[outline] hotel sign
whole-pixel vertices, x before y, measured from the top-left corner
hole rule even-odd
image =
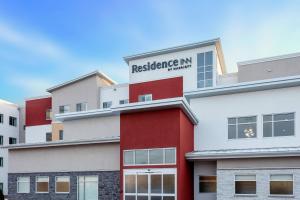
[[[172,71],[190,68],[192,65],[192,57],[186,57],[188,58],[174,59],[173,59],[166,61],[159,62],[155,61],[151,63],[152,62],[147,62],[147,64],[141,65],[133,65],[131,66],[132,70],[132,73],[136,73],[148,71],[153,71],[161,69],[165,69],[168,71]]]

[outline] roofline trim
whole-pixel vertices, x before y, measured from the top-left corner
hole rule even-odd
[[[90,73],[83,75],[74,79],[72,79],[63,83],[57,85],[46,90],[47,92],[51,93],[53,91],[66,86],[79,81],[92,76],[97,75],[102,78],[103,78],[112,84],[116,84],[116,82],[110,78],[105,74],[97,70],[95,71],[94,71]]]
[[[16,149],[20,149],[39,148],[49,147],[64,146],[80,145],[91,144],[97,144],[112,143],[116,143],[120,142],[120,137],[109,137],[107,138],[98,138],[87,140],[78,140],[62,141],[46,142],[48,143],[42,142],[44,143],[30,143],[11,145],[2,147],[2,148],[6,148],[10,150]]]
[[[220,43],[220,38],[217,38],[213,39],[200,42],[183,45],[167,48],[166,48],[159,50],[150,51],[145,53],[142,53],[124,57],[123,58],[128,65],[129,63],[129,61],[139,59],[155,56],[162,54],[172,53],[175,52],[191,49],[205,46],[214,45],[217,43]]]
[[[49,94],[50,95],[45,95],[33,97],[25,98],[25,101],[35,100],[42,99],[50,98],[53,96]]]
[[[287,54],[276,56],[268,57],[257,59],[250,60],[246,61],[242,61],[237,63],[238,66],[242,66],[247,65],[260,63],[274,61],[278,60],[287,59],[291,58],[300,57],[300,52],[296,52],[298,53]]]

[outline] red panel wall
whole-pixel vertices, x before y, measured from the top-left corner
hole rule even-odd
[[[152,94],[152,99],[155,100],[168,98],[181,97],[183,96],[183,77],[177,77],[173,78],[159,80],[140,83],[132,84],[129,85],[129,100],[131,103],[134,102],[138,102],[138,97],[139,95],[148,94]]]
[[[193,125],[179,108],[165,110],[141,112],[126,114],[121,114],[120,125],[121,125],[120,136],[120,164],[121,174],[120,185],[123,189],[123,169],[128,168],[146,168],[150,166],[127,167],[129,166],[123,167],[123,150],[134,149],[165,148],[163,147],[176,147],[177,151],[177,164],[175,165],[151,166],[151,168],[169,168],[167,167],[177,168],[177,173],[178,181],[177,188],[178,200],[193,200],[193,180],[191,164],[186,161],[185,157],[185,153],[193,151]],[[121,199],[123,199],[123,193],[121,193]],[[186,181],[181,184],[180,181]]]
[[[41,125],[50,124],[51,122],[51,120],[46,120],[46,111],[47,109],[51,109],[52,105],[52,98],[50,97],[46,97],[48,98],[42,98],[38,99],[28,100],[25,102],[25,111],[26,123],[25,121],[26,126],[30,126]]]

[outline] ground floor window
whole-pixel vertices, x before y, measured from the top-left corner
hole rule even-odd
[[[275,174],[270,176],[270,194],[273,195],[293,195],[293,175],[291,174]]]
[[[98,176],[79,176],[78,179],[78,200],[98,200]]]
[[[18,177],[17,182],[17,193],[30,193],[30,177]]]
[[[236,175],[235,178],[235,194],[256,194],[256,175]]]
[[[66,176],[58,176],[60,177],[55,177],[56,181],[55,189],[56,193],[69,193],[70,191],[70,177]]]
[[[49,191],[49,177],[47,176],[37,176],[36,179],[36,192],[39,193],[48,193]]]
[[[176,200],[176,169],[156,169],[154,170],[130,170],[124,172],[124,200]]]
[[[216,193],[216,176],[199,176],[199,192],[202,193]]]

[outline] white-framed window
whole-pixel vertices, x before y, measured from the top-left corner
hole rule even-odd
[[[77,103],[76,106],[76,111],[79,112],[83,111],[87,111],[87,103],[85,102],[81,103]]]
[[[141,102],[152,101],[152,94],[145,94],[143,95],[139,95],[138,97],[138,101]]]
[[[197,88],[199,88],[212,87],[213,85],[213,52],[211,51],[207,52],[197,54]]]
[[[68,176],[59,176],[55,177],[55,192],[58,193],[69,193],[70,191],[70,177]]]
[[[199,178],[199,193],[216,193],[216,188],[217,180],[215,175],[209,176],[204,176],[200,175]]]
[[[112,106],[112,101],[106,101],[108,102],[103,102],[103,107],[104,109],[109,108]]]
[[[49,191],[49,177],[47,176],[37,176],[36,179],[36,193],[48,193]]]
[[[146,170],[125,170],[123,178],[124,200],[175,200],[177,191],[176,190],[176,169],[165,169],[162,168],[158,169],[151,169],[150,171]]]
[[[256,175],[235,175],[235,194],[240,195],[255,195],[256,193]]]
[[[46,142],[51,142],[52,140],[52,133],[51,132],[47,132],[46,135]]]
[[[77,199],[80,200],[98,200],[98,176],[78,176],[77,179]]]
[[[257,136],[257,117],[255,116],[250,116],[246,117],[236,117],[228,118],[228,139],[232,139],[251,138],[256,138]]]
[[[68,105],[62,105],[60,106],[59,107],[59,112],[60,114],[70,112],[70,106]]]
[[[293,186],[294,188],[293,174],[271,174],[270,177],[270,195],[293,195]]]
[[[126,150],[124,152],[124,164],[125,166],[144,165],[153,165],[172,164],[176,164],[176,148],[157,148],[155,149],[146,149]]]
[[[292,136],[295,135],[295,113],[282,113],[280,114],[273,114],[263,115],[263,136],[266,137],[288,136]]]
[[[15,117],[9,116],[9,125],[11,126],[15,126],[16,128],[17,124],[17,118]]]
[[[47,109],[46,112],[46,120],[52,120],[52,109]]]
[[[17,180],[17,193],[30,193],[30,177],[18,177]]]
[[[13,137],[9,137],[9,144],[16,144],[17,143],[17,139]]]
[[[119,103],[120,105],[127,104],[129,103],[129,99],[122,99],[124,100],[120,100]]]

